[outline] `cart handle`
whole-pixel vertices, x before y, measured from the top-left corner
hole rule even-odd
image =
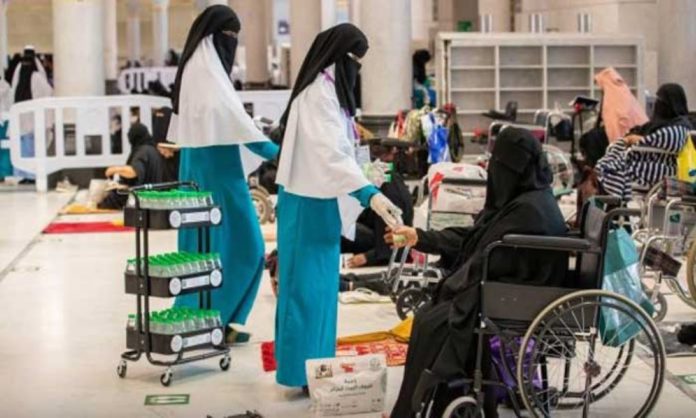
[[[182,182],[177,181],[173,182],[155,183],[145,184],[141,185],[132,187],[119,192],[122,194],[130,194],[137,191],[146,190],[158,190],[169,189],[179,187],[189,187],[197,191],[199,190],[198,184],[192,181],[188,181]]]

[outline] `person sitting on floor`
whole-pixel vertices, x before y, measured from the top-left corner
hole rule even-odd
[[[351,240],[341,237],[341,252],[354,254],[347,262],[347,268],[357,268],[365,266],[383,266],[388,263],[391,253],[391,249],[384,241],[383,237],[386,232],[386,223],[370,208],[365,208],[357,220],[355,239]],[[385,182],[379,186],[380,191],[391,201],[402,210],[402,220],[405,225],[412,225],[414,215],[413,200],[408,188],[401,174],[394,170],[391,174],[391,180]],[[379,146],[377,150],[379,160],[384,163],[393,163],[396,155],[396,148]]]
[[[173,157],[173,153],[164,153],[157,149],[146,126],[139,122],[135,122],[130,128],[128,135],[131,151],[125,165],[108,167],[105,174],[108,179],[118,175],[123,185],[131,187],[144,184],[177,181],[178,173],[171,169],[167,163],[167,158]],[[127,195],[119,194],[117,190],[112,190],[98,206],[101,209],[121,209],[126,205]]]
[[[485,206],[478,216],[473,226],[465,228],[447,228],[440,231],[426,231],[409,227],[399,227],[385,236],[385,240],[397,247],[410,246],[422,252],[447,256],[454,260],[452,268],[435,293],[432,302],[422,308],[415,316],[400,393],[391,416],[400,418],[413,417],[416,413],[412,408],[417,385],[428,369],[436,378],[437,389],[433,405],[432,416],[440,416],[450,401],[457,395],[447,388],[446,381],[463,376],[472,376],[476,348],[474,330],[476,326],[479,310],[480,283],[483,277],[484,251],[488,245],[509,234],[525,234],[551,236],[561,236],[567,233],[565,222],[551,189],[553,176],[540,144],[527,130],[509,127],[499,134],[489,163]],[[521,249],[500,249],[491,254],[488,275],[489,279],[513,283],[543,286],[561,286],[565,283],[567,271],[567,256],[563,254]],[[486,388],[484,411],[486,417],[497,417],[496,399],[490,388]],[[490,374],[491,362],[484,362],[484,378]],[[394,236],[406,238],[395,241]],[[488,357],[489,352],[484,351],[484,359]]]
[[[688,109],[686,95],[681,85],[669,83],[661,86],[658,90],[653,115],[649,122],[639,127],[633,128],[629,134],[608,146],[605,156],[600,159],[595,167],[601,189],[607,193],[625,200],[631,199],[633,184],[647,191],[664,178],[675,176],[677,167],[677,156],[684,145],[692,127],[688,117]]]

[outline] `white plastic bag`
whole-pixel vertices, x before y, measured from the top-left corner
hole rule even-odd
[[[307,380],[312,402],[312,408],[315,417],[334,416],[365,413],[380,413],[384,411],[387,385],[387,365],[385,355],[381,354],[372,355],[339,357],[335,358],[307,360],[306,365]]]

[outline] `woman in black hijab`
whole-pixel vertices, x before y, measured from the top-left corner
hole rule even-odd
[[[596,169],[600,185],[604,191],[614,196],[627,200],[631,197],[633,185],[648,190],[665,177],[672,177],[676,175],[678,154],[685,144],[692,126],[688,118],[688,106],[685,90],[677,83],[668,83],[661,86],[658,90],[653,114],[649,122],[641,126],[633,128],[627,136],[615,142],[608,147],[605,155],[597,162]],[[632,147],[643,148],[637,150]]]
[[[105,173],[107,179],[117,175],[122,179],[122,183],[130,187],[145,184],[168,182],[177,180],[176,174],[167,169],[167,165],[165,159],[157,149],[153,140],[146,126],[139,122],[135,122],[131,127],[128,133],[128,138],[131,148],[130,153],[124,166],[113,166],[108,168]],[[120,209],[124,207],[128,196],[120,194],[113,190],[98,206],[102,209]]]
[[[34,50],[26,48],[19,64],[19,72],[17,76],[18,78],[16,82],[14,101],[17,103],[33,99],[32,88],[32,79],[34,72],[38,72],[38,68],[36,64],[36,58]]]
[[[288,105],[280,121],[281,133],[284,133],[292,103],[303,90],[313,83],[319,74],[331,65],[335,64],[335,89],[341,108],[347,111],[350,116],[355,116],[356,108],[356,101],[354,93],[356,83],[361,66],[358,60],[364,57],[369,47],[367,38],[358,28],[351,24],[345,23],[336,26],[319,34],[313,42],[307,55],[304,60],[294,85]]]
[[[472,376],[472,363],[475,356],[474,332],[479,310],[479,287],[483,274],[483,252],[487,246],[508,234],[522,234],[560,236],[566,233],[565,222],[551,191],[552,174],[540,144],[528,131],[517,128],[506,128],[499,136],[489,163],[486,202],[474,225],[467,228],[448,228],[441,231],[426,231],[407,227],[399,228],[384,238],[391,243],[394,235],[406,236],[406,244],[423,252],[441,255],[450,273],[440,284],[432,303],[422,309],[415,317],[400,394],[391,416],[402,418],[416,416],[411,406],[420,402],[415,396],[415,389],[425,370],[430,370],[440,384],[458,376]],[[567,256],[517,249],[502,249],[492,253],[488,274],[489,280],[540,286],[564,286],[567,268]],[[433,416],[439,416],[451,399],[445,385],[438,388]],[[496,417],[495,396],[486,396],[485,417]],[[483,363],[490,369],[490,362]]]

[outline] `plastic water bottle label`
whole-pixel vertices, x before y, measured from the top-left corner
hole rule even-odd
[[[209,332],[202,334],[198,335],[189,337],[183,339],[183,348],[187,348],[207,344],[212,341],[212,334]]]
[[[186,290],[199,287],[206,286],[210,284],[210,276],[206,275],[202,276],[198,276],[189,278],[182,280],[182,290]]]
[[[200,212],[191,212],[182,214],[182,224],[206,222],[210,221],[210,211],[202,211]]]

